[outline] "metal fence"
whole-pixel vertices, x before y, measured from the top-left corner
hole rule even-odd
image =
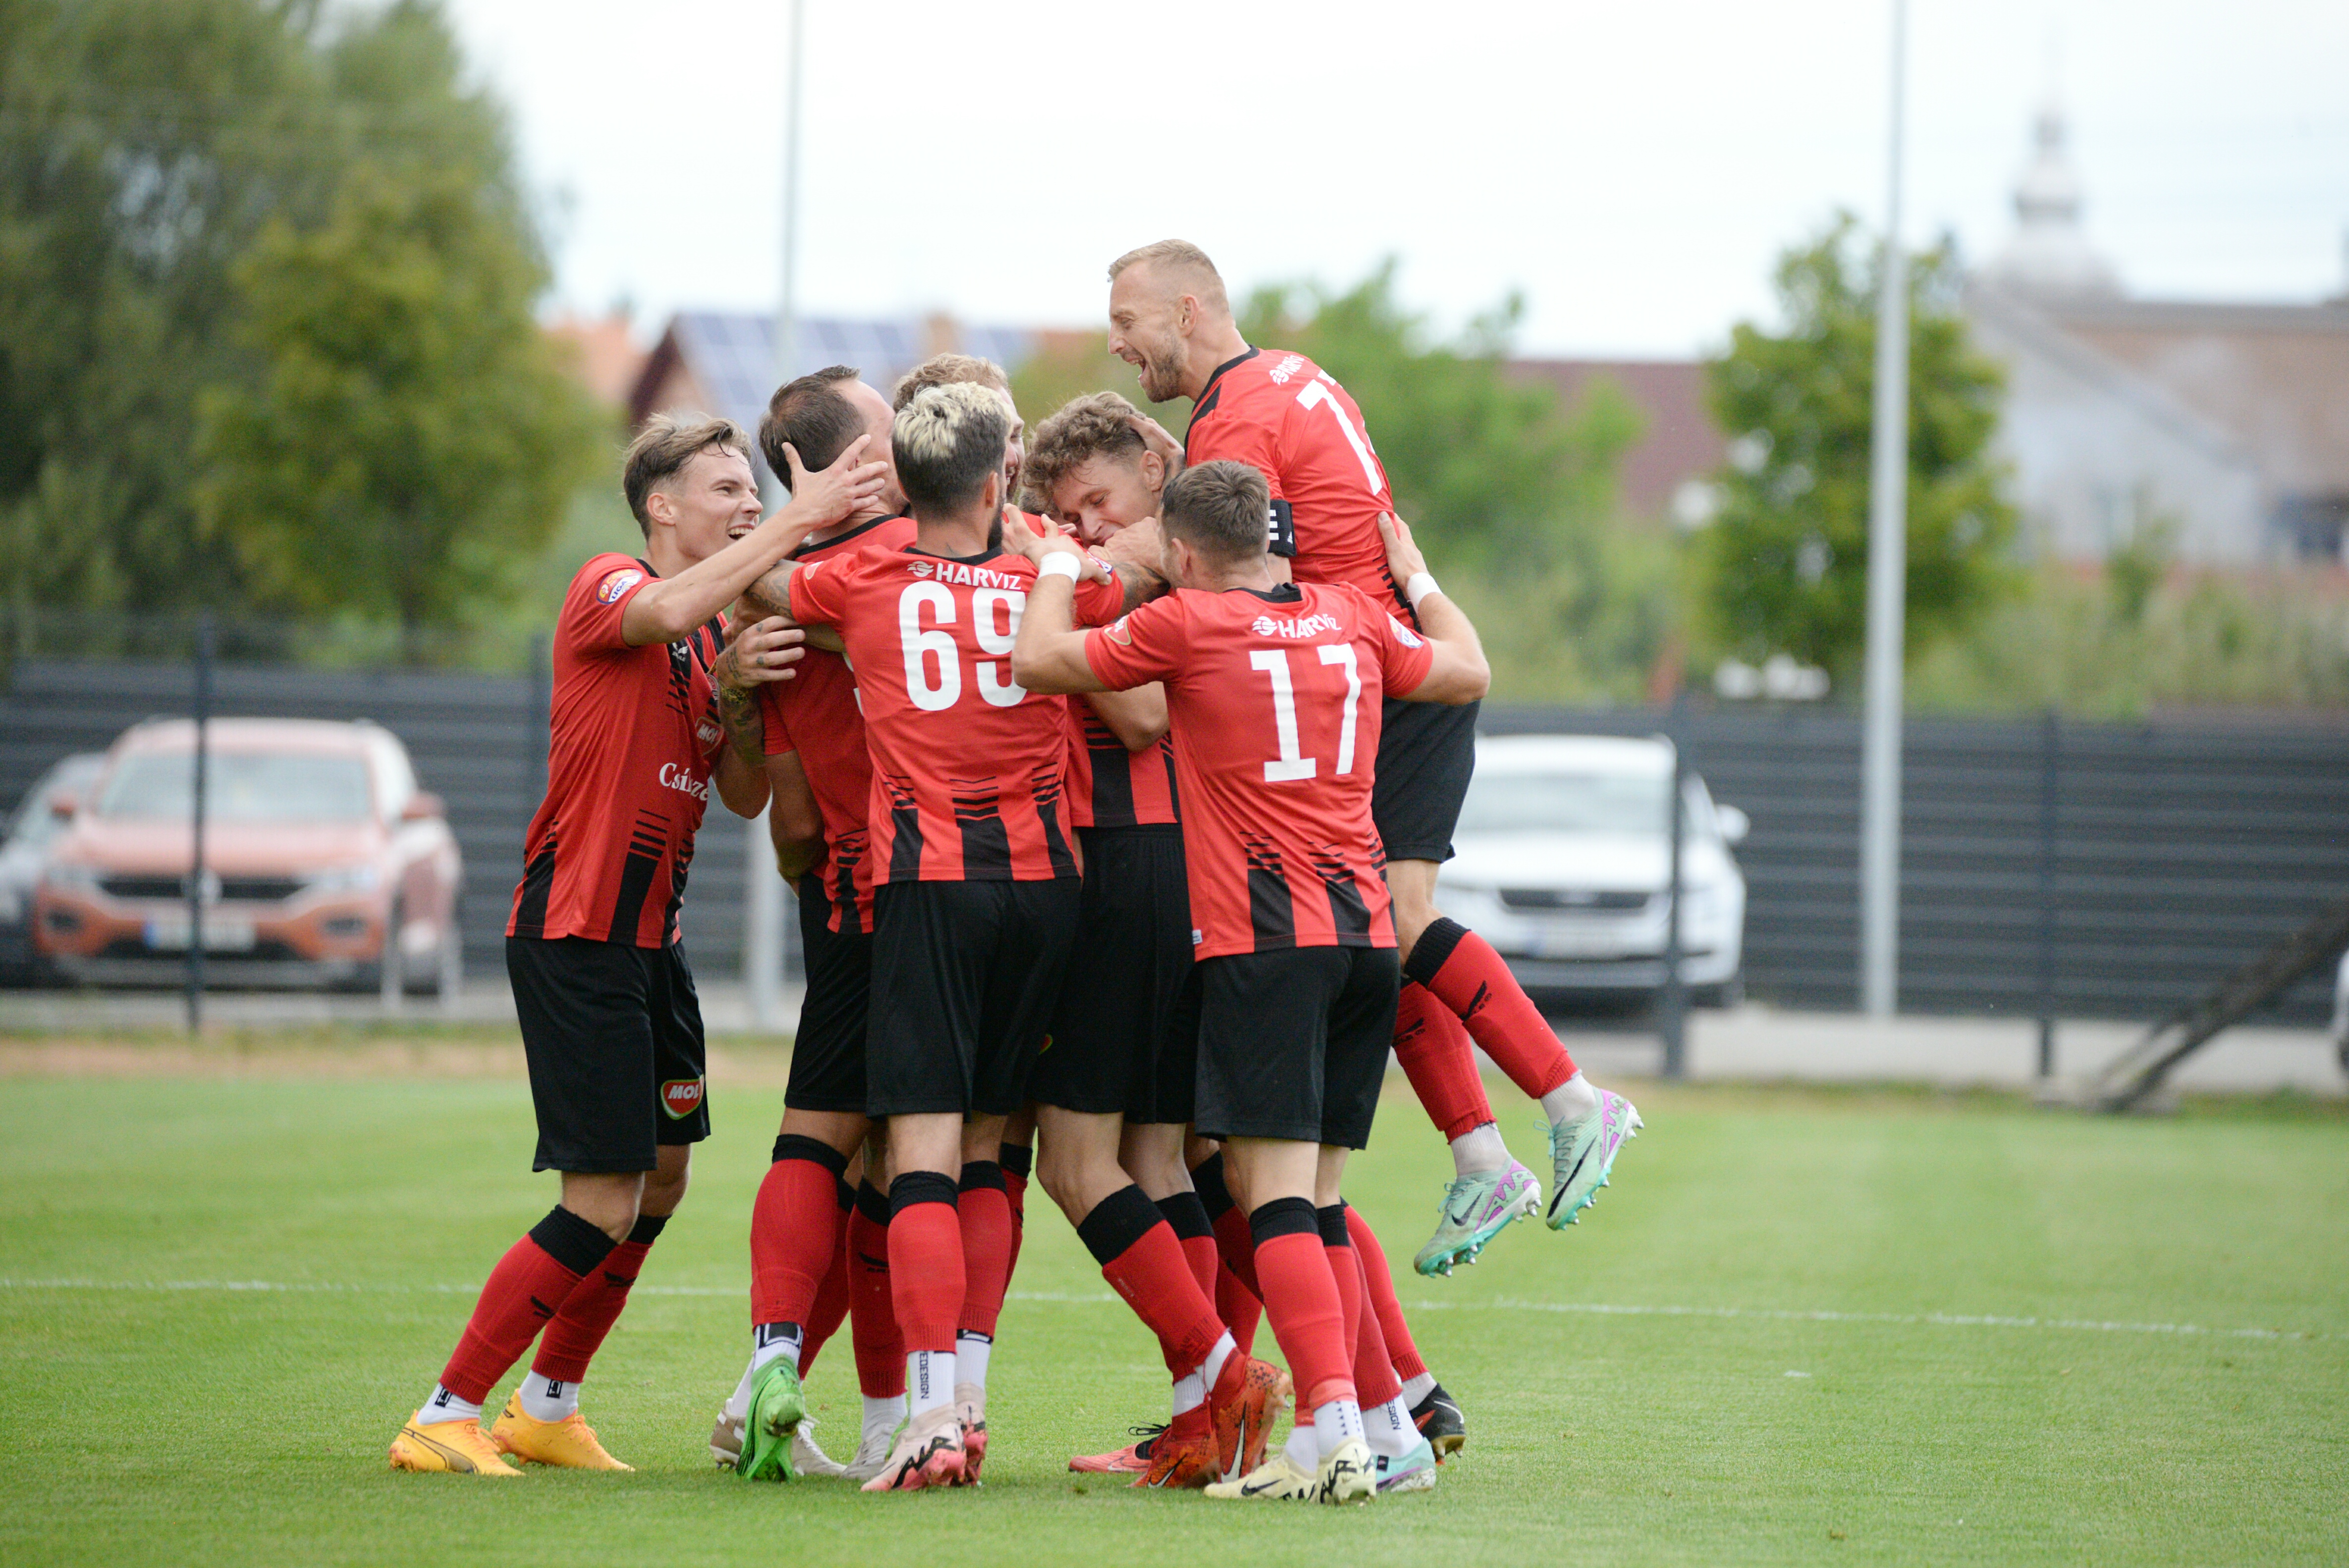
[[[1904,1010],[2032,1015],[2049,984],[2060,1016],[2153,1018],[2189,999],[2349,890],[2349,723],[2172,723],[2125,726],[1926,719],[1908,725],[1902,875],[1901,998]],[[1754,830],[1738,854],[1750,885],[1745,960],[1750,995],[1792,1007],[1847,1008],[1857,1005],[1857,721],[1832,712],[1694,708],[1683,720],[1688,758],[1719,799],[1748,810]],[[406,740],[424,787],[442,794],[469,866],[463,913],[469,962],[479,973],[502,971],[501,935],[519,862],[523,829],[543,788],[545,679],[411,672],[330,672],[227,664],[216,672],[215,715],[375,719]],[[23,660],[0,689],[0,804],[13,805],[41,770],[67,751],[102,748],[130,722],[187,712],[193,676],[188,665]],[[714,978],[735,977],[741,963],[742,824],[713,807],[693,863],[683,924],[698,969]],[[1487,706],[1487,731],[1643,734],[1664,727],[1661,712]],[[2330,1006],[2326,985],[2313,977],[2287,995],[2271,1016],[2319,1023]]]

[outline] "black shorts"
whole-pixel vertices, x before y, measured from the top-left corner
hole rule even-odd
[[[1081,894],[1078,878],[1046,881],[897,882],[877,888],[867,1040],[867,1112],[874,1117],[946,1112],[1009,1115],[1024,1102],[1030,1068],[1048,1028],[1077,924]]]
[[[1197,1005],[1182,829],[1169,824],[1080,829],[1085,866],[1077,932],[1051,1031],[1030,1077],[1030,1099],[1081,1114],[1122,1114],[1129,1123],[1184,1123],[1191,1119],[1195,1078]]]
[[[1475,728],[1481,703],[1456,706],[1389,698],[1382,704],[1381,737],[1373,784],[1372,815],[1388,859],[1444,861],[1454,857],[1452,836],[1474,771]]]
[[[646,1171],[656,1168],[657,1146],[697,1142],[709,1137],[703,1029],[695,985],[680,945],[654,949],[578,937],[545,939],[509,935],[505,950],[539,1131],[533,1170],[584,1173]]]
[[[1195,1130],[1209,1138],[1252,1137],[1364,1148],[1371,1128],[1393,1032],[1401,970],[1393,948],[1315,946],[1200,959],[1201,1008]]]
[[[841,931],[828,928],[833,905],[817,876],[802,877],[798,899],[806,986],[793,1047],[785,1099],[786,1108],[813,1111],[863,1113],[866,1103],[866,1029],[871,982],[873,938],[844,914]]]

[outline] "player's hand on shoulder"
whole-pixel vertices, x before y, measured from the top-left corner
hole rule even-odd
[[[792,667],[804,655],[805,632],[785,618],[772,617],[753,623],[739,624],[713,671],[719,685],[738,692],[792,678],[797,672]]]
[[[1396,583],[1405,583],[1413,576],[1427,570],[1425,559],[1416,545],[1410,527],[1404,521],[1391,513],[1382,514],[1379,525],[1380,534],[1386,547],[1390,572]]]
[[[861,435],[826,469],[812,473],[802,466],[795,449],[786,442],[783,449],[790,472],[788,476],[792,502],[807,509],[802,520],[820,526],[843,520],[879,498],[886,485],[889,469],[886,462],[860,460],[872,438]]]
[[[1185,463],[1184,447],[1154,418],[1137,411],[1129,417],[1129,422],[1142,438],[1147,449],[1159,455],[1166,465],[1166,476],[1171,478],[1181,470]]]

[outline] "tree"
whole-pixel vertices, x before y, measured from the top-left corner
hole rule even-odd
[[[496,106],[460,86],[460,60],[443,17],[424,0],[333,11],[313,0],[0,0],[0,543],[10,603],[101,610],[317,608],[321,596],[304,574],[366,561],[368,572],[318,578],[360,593],[334,603],[402,614],[440,613],[447,602],[372,574],[385,559],[375,542],[346,539],[347,525],[382,526],[374,513],[302,511],[304,495],[351,478],[398,480],[397,464],[350,445],[355,428],[323,417],[336,397],[357,408],[357,383],[377,374],[521,375],[508,391],[514,403],[543,396],[527,304],[544,281],[538,241]],[[444,395],[440,414],[367,408],[370,439],[406,418],[413,464],[455,462],[450,480],[536,507],[545,492],[449,432],[466,422],[528,426],[507,443],[509,462],[573,475],[586,437],[564,409],[485,408],[479,386]],[[526,533],[487,530],[453,554],[411,507],[419,552],[402,564],[473,583],[495,581],[496,544],[526,542]],[[261,445],[247,417],[264,409],[284,426]],[[430,342],[397,340],[429,326]]]
[[[1841,213],[1820,237],[1783,255],[1775,278],[1786,325],[1775,335],[1747,322],[1734,327],[1729,352],[1707,366],[1710,400],[1722,428],[1732,434],[1731,462],[1719,478],[1723,502],[1703,542],[1707,608],[1723,651],[1753,660],[1783,651],[1847,678],[1856,670],[1864,645],[1878,253],[1849,213]],[[1955,301],[1961,270],[1947,240],[1912,263],[1910,273],[1907,619],[1909,649],[1917,652],[1994,603],[2012,581],[2007,556],[2016,521],[1990,446],[1999,418],[2002,377],[1997,366],[1973,350]]]

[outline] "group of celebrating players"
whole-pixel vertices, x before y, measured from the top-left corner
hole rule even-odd
[[[1348,1152],[1365,1147],[1392,1047],[1456,1164],[1418,1273],[1446,1275],[1544,1198],[1499,1135],[1474,1047],[1540,1103],[1554,1170],[1546,1218],[1560,1229],[1593,1201],[1640,1118],[1622,1097],[1589,1086],[1489,944],[1434,910],[1434,884],[1474,765],[1474,720],[1489,676],[1474,627],[1426,572],[1352,398],[1306,357],[1246,344],[1209,258],[1168,240],[1112,263],[1109,341],[1152,401],[1193,404],[1181,445],[1114,392],[1077,398],[1027,435],[999,367],[952,354],[922,364],[886,397],[840,366],[781,387],[756,436],[791,501],[762,521],[745,433],[725,419],[655,418],[629,449],[623,480],[647,552],[596,555],[573,579],[557,624],[548,793],[529,829],[507,950],[539,1130],[534,1169],[561,1172],[561,1202],[496,1264],[439,1383],[391,1446],[394,1468],[514,1476],[512,1460],[621,1470],[578,1413],[578,1385],[687,1184],[691,1145],[709,1132],[701,1021],[677,923],[692,845],[710,789],[741,816],[769,812],[780,872],[797,886],[808,979],[780,1132],[752,1209],[751,1358],[709,1439],[713,1455],[744,1479],[843,1476],[872,1492],[977,1483],[987,1454],[986,1386],[1032,1172],[1162,1349],[1173,1388],[1168,1421],[1071,1467],[1229,1498],[1346,1501],[1431,1488],[1466,1425],[1417,1354],[1379,1239],[1340,1196]],[[845,1319],[864,1408],[854,1456],[835,1462],[814,1443],[801,1380]],[[492,1426],[481,1406],[535,1338],[530,1370]],[[1258,1319],[1268,1319],[1288,1371],[1251,1356]],[[1293,1399],[1288,1441],[1267,1441]]]

